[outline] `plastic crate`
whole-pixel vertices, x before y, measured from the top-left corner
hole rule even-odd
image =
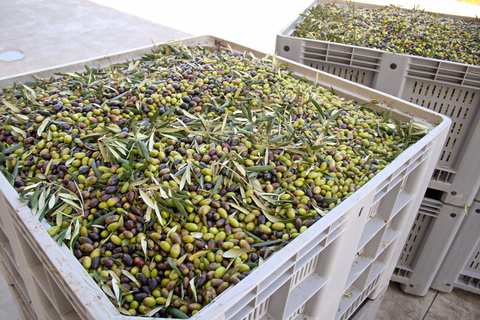
[[[439,194],[433,190],[429,189],[424,197],[421,205],[399,258],[391,279],[392,281],[401,283],[401,289],[407,293],[420,296],[426,296],[433,280],[465,216],[464,208],[446,204],[434,197]]]
[[[427,135],[400,155],[365,185],[306,231],[268,259],[249,276],[217,297],[212,303],[201,310],[191,319],[301,319],[305,317],[328,319],[347,319],[371,295],[382,288],[386,288],[395,263],[421,201],[417,195],[425,192],[434,164],[438,158],[450,124],[448,118],[386,94],[325,74],[291,61],[279,59],[282,64],[286,65],[297,74],[328,88],[333,87],[337,95],[356,100],[359,104],[368,103],[374,99],[380,102],[372,108],[384,111],[392,107],[392,116],[405,121],[411,119],[425,123],[431,130]],[[12,245],[14,259],[25,282],[30,299],[38,319],[142,319],[138,317],[123,317],[114,307],[66,246],[59,247],[46,232],[47,224],[36,221],[27,206],[18,200],[15,190],[0,175],[0,188],[1,192],[0,215],[7,238]],[[139,56],[150,51],[152,46],[114,56],[36,72],[37,76],[43,77],[56,72],[82,70],[86,64],[94,68]],[[182,39],[183,45],[199,45],[243,52],[249,51],[259,57],[265,54],[240,45],[210,36]],[[24,74],[0,80],[0,88],[16,81],[28,82],[34,77],[30,74]],[[344,297],[345,290],[351,287],[353,292],[350,298]],[[364,261],[358,258],[369,257]]]
[[[480,294],[480,202],[475,201],[468,211],[468,213],[445,258],[440,269],[438,271],[432,284],[432,288],[444,292],[451,292],[454,288],[458,288]]]
[[[445,115],[452,119],[452,126],[428,187],[444,191],[443,202],[459,206],[469,205],[473,202],[476,191],[480,186],[480,175],[472,175],[471,170],[478,161],[480,140],[480,66],[476,66],[402,54],[355,46],[317,40],[299,38],[291,36],[296,25],[302,19],[299,15],[291,22],[276,35],[276,53],[281,56],[340,77],[387,93]],[[356,2],[354,5],[369,8],[379,8],[384,6]],[[330,2],[316,0],[309,8],[319,3]],[[466,17],[449,16],[449,17],[466,20]],[[345,5],[347,1],[336,1],[337,4]]]

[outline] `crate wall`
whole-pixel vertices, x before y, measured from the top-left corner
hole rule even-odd
[[[369,298],[377,297],[386,286],[409,229],[404,227],[411,224],[420,204],[420,200],[416,195],[424,192],[435,163],[438,157],[450,123],[449,119],[400,100],[338,78],[323,74],[290,61],[280,59],[281,63],[287,65],[296,73],[327,88],[332,86],[339,95],[364,103],[374,99],[380,102],[372,108],[386,112],[385,105],[393,109],[393,114],[404,121],[412,117],[428,125],[431,129],[427,135],[400,155],[363,187],[298,237],[267,260],[249,276],[217,297],[215,301],[196,314],[192,319],[246,319],[250,320],[266,318],[281,319],[302,319],[306,317],[320,317],[326,319],[347,319]],[[12,250],[19,273],[24,281],[38,319],[141,319],[137,317],[123,317],[111,303],[65,246],[59,247],[46,232],[47,225],[38,222],[24,203],[17,200],[15,190],[0,175],[0,189],[2,193],[0,208],[0,216],[5,225],[5,234],[12,246]],[[252,51],[257,57],[263,54],[245,47],[213,37],[206,36],[183,40],[182,44],[229,48],[239,52]],[[104,59],[100,59],[55,69],[55,72],[83,69],[85,64],[94,67],[149,52],[150,47]],[[353,291],[349,301],[343,298],[346,290]],[[41,76],[53,73],[51,69],[36,74]],[[14,80],[0,79],[0,86]],[[16,80],[24,81],[33,76],[26,75]]]
[[[455,238],[432,284],[432,288],[444,292],[450,292],[455,288],[460,288],[480,295],[480,202],[475,201],[468,211],[468,215],[465,218],[458,233]]]

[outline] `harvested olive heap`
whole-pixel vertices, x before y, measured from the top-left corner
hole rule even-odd
[[[345,6],[329,3],[322,3],[309,9],[307,13],[302,15],[302,21],[296,25],[293,36],[360,46],[388,51],[469,64],[480,65],[480,24],[478,20],[466,21],[445,17],[432,13],[417,9],[410,10],[391,5],[376,9],[356,7],[352,2]]]
[[[294,75],[274,58],[257,58],[252,55],[167,45],[162,45],[140,59],[100,69],[87,69],[82,73],[68,73],[26,84],[19,83],[3,89],[0,106],[1,118],[0,143],[2,172],[40,220],[45,219],[52,225],[47,232],[60,243],[65,243],[122,314],[184,318],[194,314],[219,294],[244,278],[270,255],[296,237],[372,178],[402,151],[425,134],[425,128],[413,122],[405,123],[391,119],[391,111],[382,117],[371,109],[341,98]]]

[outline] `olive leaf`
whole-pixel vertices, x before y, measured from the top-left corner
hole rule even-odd
[[[120,306],[116,308],[118,309],[117,310],[123,314],[128,315],[133,315],[128,310]]]
[[[146,204],[153,209],[157,208],[156,207],[155,202],[155,200],[150,197],[146,192],[141,189],[138,189],[141,197]]]
[[[211,192],[211,194],[216,194],[216,193],[222,184],[223,180],[223,176],[221,175],[219,175],[214,187]]]
[[[152,309],[144,315],[147,317],[151,317],[153,316],[158,312],[165,308],[165,305],[160,305]]]
[[[173,307],[168,306],[167,308],[166,306],[166,311],[174,317],[174,318],[179,319],[189,319],[190,317],[178,309]],[[167,304],[166,305],[167,307]]]
[[[224,258],[232,258],[234,259],[246,253],[252,252],[252,249],[237,248],[234,248],[227,250],[223,255]]]
[[[181,265],[186,258],[187,258],[187,254],[184,254],[184,255],[177,259],[177,264]]]
[[[79,210],[82,210],[82,208],[76,203],[66,196],[66,194],[61,193],[58,195],[61,200],[67,203],[73,207]]]
[[[250,211],[241,206],[234,203],[230,203],[230,206],[238,210],[247,215],[250,214]]]
[[[20,108],[19,108],[10,102],[6,100],[2,100],[2,103],[7,107],[13,111],[15,113],[21,113],[21,112]]]
[[[178,227],[176,224],[175,226],[170,229],[167,233],[166,238],[169,238],[172,233],[176,232],[176,231]]]
[[[276,166],[274,165],[264,165],[266,166],[261,166],[245,167],[245,170],[251,172],[262,172],[271,170],[276,168]]]
[[[147,258],[147,247],[148,249],[146,238],[145,236],[142,236],[141,241],[140,240],[141,244],[142,250],[144,254],[145,258]]]
[[[167,261],[173,270],[177,273],[180,278],[181,278],[185,277],[183,275],[175,264],[174,264],[172,259],[170,258],[172,257],[168,257],[167,260]]]
[[[170,291],[167,297],[166,304],[165,302],[165,307],[168,307],[170,304],[173,296],[174,290],[170,290]]]
[[[52,120],[49,117],[47,118],[45,118],[40,125],[37,130],[37,136],[40,137],[42,136],[42,134],[46,127],[49,123]]]
[[[12,126],[12,135],[13,135],[18,137],[19,135],[23,137],[24,139],[27,138],[27,133],[23,130],[14,126]]]
[[[136,143],[138,152],[139,152],[142,157],[143,158],[144,158],[148,161],[150,161],[150,158],[148,149],[145,143],[146,142],[141,141],[137,141]]]
[[[108,285],[104,284],[102,284],[101,287],[104,292],[110,297],[115,300],[116,300],[116,297],[112,290]]]
[[[266,246],[275,245],[280,243],[284,240],[280,239],[275,240],[267,241],[259,243],[255,243],[250,246],[254,247],[262,247]]]

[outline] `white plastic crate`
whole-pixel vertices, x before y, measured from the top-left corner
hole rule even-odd
[[[411,119],[425,123],[431,130],[427,135],[400,155],[363,187],[285,247],[273,255],[249,276],[217,297],[214,301],[191,319],[302,319],[307,316],[325,319],[347,319],[369,296],[378,296],[382,289],[386,288],[395,263],[421,200],[417,195],[424,193],[434,165],[438,158],[450,124],[448,118],[386,94],[322,73],[291,61],[278,59],[297,74],[328,88],[334,87],[336,94],[363,104],[376,99],[379,103],[371,106],[379,112],[392,108],[392,116],[403,121]],[[3,195],[0,205],[0,214],[6,235],[12,246],[14,259],[25,282],[37,319],[141,319],[138,317],[125,317],[120,314],[65,246],[58,247],[46,232],[47,225],[37,222],[25,204],[17,200],[15,190],[0,176],[0,189]],[[82,70],[86,64],[93,68],[123,61],[150,51],[151,46],[110,57],[34,72],[39,77],[49,76],[55,72]],[[248,48],[210,36],[183,39],[184,45],[199,45],[228,49],[227,43],[236,52],[250,51],[259,57],[265,55]],[[0,79],[0,87],[9,85],[14,81],[28,82],[34,76],[25,74],[6,79]],[[351,298],[343,295],[350,287],[352,292]]]
[[[399,258],[391,280],[402,284],[401,288],[404,292],[415,295],[422,296],[426,295],[437,272],[465,216],[464,208],[446,204],[435,198],[437,192],[429,189],[423,200]]]
[[[480,206],[480,202],[474,201],[473,205],[469,208],[468,213],[457,234],[432,284],[432,288],[444,292],[451,292],[454,288],[458,288],[480,294]]]
[[[444,191],[442,201],[453,205],[462,206],[471,204],[480,185],[480,175],[471,175],[471,168],[478,162],[480,139],[480,66],[476,66],[390,52],[350,45],[310,39],[299,38],[291,36],[296,24],[302,19],[298,14],[295,19],[279,32],[276,39],[276,53],[281,56],[337,76],[381,91],[396,96],[452,118],[452,126],[428,187]],[[368,8],[379,8],[383,6],[357,2],[354,5]],[[323,2],[331,2],[316,0],[309,8]],[[347,1],[335,1],[340,5],[345,5]],[[466,20],[466,17],[449,16],[449,17]]]

